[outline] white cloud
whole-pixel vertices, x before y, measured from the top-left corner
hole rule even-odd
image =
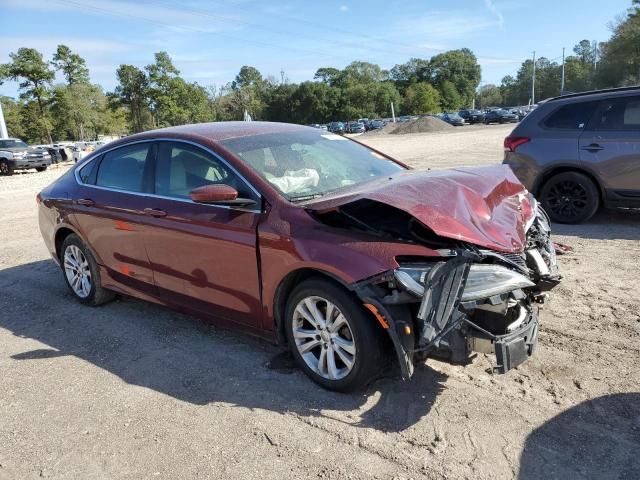
[[[493,1],[494,0],[485,0],[485,4],[488,9],[494,14],[497,20],[498,24],[499,27],[503,27],[504,23],[504,18],[502,12],[498,9]]]
[[[435,11],[424,15],[404,20],[398,23],[396,27],[399,34],[427,39],[429,44],[446,44],[448,40],[453,40],[474,35],[482,31],[496,27],[496,20],[485,17],[479,17],[470,13],[441,12]]]
[[[103,40],[92,38],[78,38],[62,36],[44,36],[40,37],[28,36],[22,37],[18,36],[2,37],[2,45],[3,49],[6,53],[13,52],[22,47],[37,49],[43,53],[45,57],[53,53],[56,49],[58,45],[63,44],[68,46],[74,51],[82,55],[108,53],[127,50],[131,48],[132,44],[109,40]]]
[[[501,65],[516,64],[520,63],[523,59],[504,58],[494,57],[478,57],[478,63],[484,66],[489,65]]]
[[[63,3],[45,0],[22,0],[18,3],[7,0],[0,0],[0,10],[5,8],[18,9],[28,9],[42,11],[59,11],[75,13],[79,12],[96,17],[113,18],[123,21],[154,25],[175,31],[189,31],[207,33],[236,30],[243,25],[241,17],[205,8],[185,6],[184,8],[176,8],[160,3],[129,2],[120,0],[68,0]]]
[[[341,5],[339,8],[339,9],[341,12],[345,12],[349,11],[349,7],[346,5]]]

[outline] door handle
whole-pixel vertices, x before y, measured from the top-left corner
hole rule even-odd
[[[89,207],[95,205],[95,203],[94,201],[90,199],[82,198],[83,199],[78,199],[76,202],[77,204]]]
[[[145,208],[144,211],[145,214],[151,216],[159,218],[159,217],[163,217],[167,216],[167,212],[164,211],[159,209],[149,208]]]
[[[583,150],[588,150],[586,151],[594,152],[599,151],[604,149],[605,148],[596,143],[593,143],[586,146],[582,147]]]

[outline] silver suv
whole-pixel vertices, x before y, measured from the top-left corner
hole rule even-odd
[[[26,143],[19,139],[15,138],[10,138],[6,139],[0,139],[0,174],[7,175],[12,175],[15,170],[28,169],[36,169],[38,172],[45,171],[51,163],[51,157],[48,151],[39,149],[31,149]]]
[[[527,189],[536,195],[553,221],[561,223],[578,223],[587,220],[601,207],[640,207],[640,87],[629,87],[562,96],[550,99],[542,103],[526,117],[520,123],[504,141],[505,153],[504,164],[508,164]]]

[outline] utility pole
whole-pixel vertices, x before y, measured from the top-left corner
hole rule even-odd
[[[392,101],[391,103],[391,107],[392,119],[393,123],[396,123],[395,113],[394,110],[394,105]]]
[[[0,100],[0,139],[4,139],[8,138],[8,134],[4,117],[2,107],[2,103]]]
[[[535,51],[533,51],[532,75],[531,96],[531,105],[535,105],[535,73],[536,69],[535,56]]]
[[[560,95],[562,96],[564,91],[565,79],[565,49],[563,46],[562,51],[562,71],[561,80]]]

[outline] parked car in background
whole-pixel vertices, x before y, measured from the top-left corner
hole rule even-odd
[[[345,131],[345,126],[343,122],[332,122],[328,124],[328,131],[334,133],[339,134],[343,134]]]
[[[411,120],[411,117],[409,116],[401,116],[396,118],[398,123],[403,123],[407,122]]]
[[[468,109],[458,111],[460,116],[464,119],[466,123],[472,124],[479,123],[483,123],[485,118],[485,114],[480,110]]]
[[[31,149],[28,144],[17,138],[9,138],[5,139],[0,139],[0,174],[7,175],[11,175],[17,170],[34,169],[39,172],[45,171],[51,164],[51,157],[48,151],[43,149]]]
[[[507,166],[431,171],[414,171],[384,154],[346,138],[338,139],[314,128],[269,122],[221,122],[177,127],[133,135],[94,152],[37,195],[40,229],[49,253],[59,263],[71,295],[85,305],[97,305],[112,299],[115,293],[134,296],[188,312],[286,344],[302,370],[322,387],[340,391],[360,389],[387,368],[388,360],[396,357],[404,379],[412,377],[415,362],[434,354],[456,363],[469,363],[474,351],[496,354],[496,372],[504,373],[525,361],[535,350],[539,325],[539,305],[559,279],[547,218]]]
[[[376,119],[369,121],[368,129],[371,130],[375,130],[383,128],[388,124],[384,120]]]
[[[354,121],[352,122],[348,122],[344,130],[348,133],[353,133],[351,134],[359,133],[363,133],[365,132],[365,128],[364,124],[358,121]]]
[[[587,220],[601,207],[640,207],[640,87],[628,87],[561,96],[540,103],[538,107],[526,116],[523,120],[504,141],[505,153],[504,163],[509,165],[526,187],[538,197],[553,221],[564,223],[579,223]]]
[[[77,142],[72,149],[74,162],[77,162],[93,151],[99,146],[97,142]],[[105,142],[100,142],[102,146]]]
[[[504,110],[506,110],[516,115],[517,116],[519,121],[526,116],[526,113],[522,108],[518,107],[505,107]]]
[[[484,122],[485,124],[498,123],[502,124],[505,123],[518,123],[518,116],[512,112],[502,109],[497,109],[486,112]]]
[[[441,119],[446,122],[452,125],[457,126],[461,126],[465,125],[465,121],[464,120],[458,113],[454,112],[446,112],[442,115]]]

